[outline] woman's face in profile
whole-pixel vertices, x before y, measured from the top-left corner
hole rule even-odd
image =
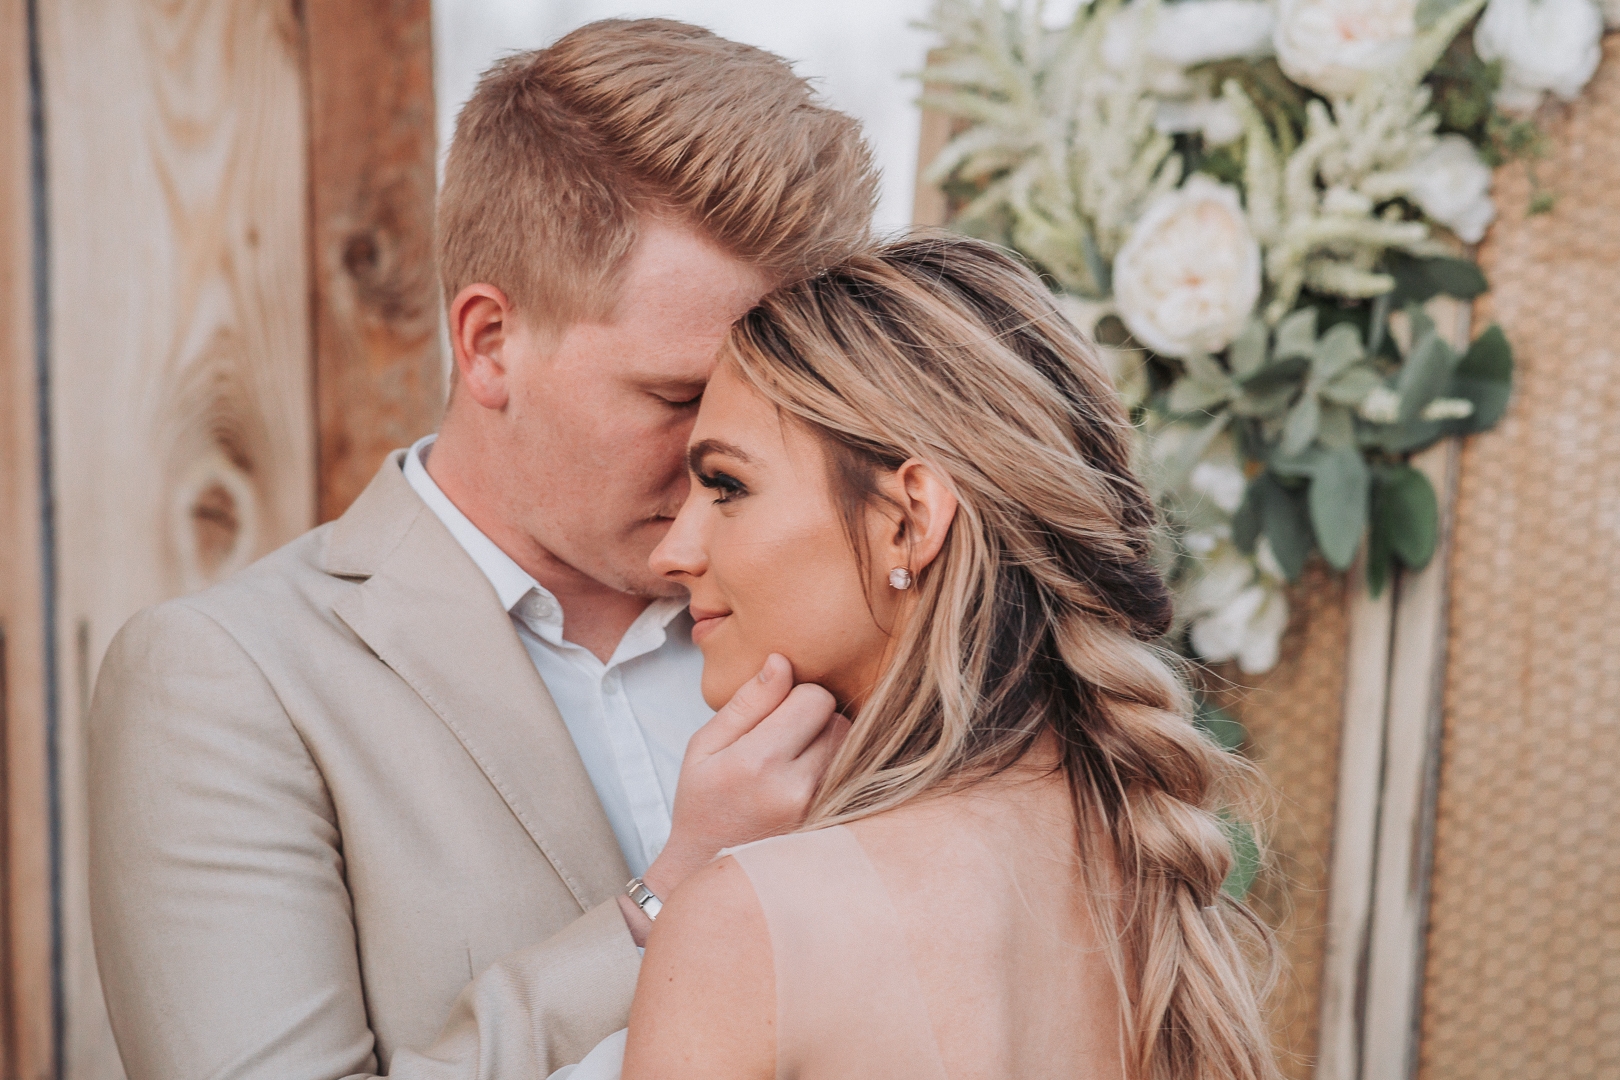
[[[890,625],[899,594],[880,586],[890,567],[868,567],[870,582],[863,578],[829,486],[825,453],[816,438],[750,389],[726,364],[721,366],[707,386],[689,445],[693,486],[671,529],[650,558],[653,570],[690,588],[694,638],[705,658],[702,688],[707,703],[718,710],[777,651],[793,662],[795,682],[815,682],[830,690],[843,708],[863,697],[876,679],[890,638],[880,624]]]

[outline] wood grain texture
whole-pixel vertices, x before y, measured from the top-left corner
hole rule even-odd
[[[1394,590],[1388,589],[1373,599],[1363,587],[1349,589],[1345,687],[1335,809],[1321,996],[1320,1032],[1315,1080],[1360,1080],[1366,964],[1372,917],[1372,885],[1377,857],[1378,821],[1394,610]],[[1364,581],[1364,564],[1359,560],[1352,570],[1352,582]]]
[[[48,120],[52,271],[51,410],[57,485],[60,577],[62,892],[67,1009],[64,1075],[71,1080],[100,1080],[120,1075],[95,971],[88,924],[83,718],[99,662],[112,635],[131,614],[149,604],[209,585],[314,524],[314,428],[311,385],[303,32],[294,0],[58,0],[41,6]]]
[[[311,253],[314,294],[315,383],[318,420],[319,518],[337,518],[370,480],[388,452],[434,429],[442,408],[446,372],[439,339],[439,299],[432,240],[435,181],[435,127],[428,0],[305,0],[310,100]]]
[[[25,0],[0,0],[0,725],[0,867],[0,1073],[19,1080],[40,1080],[53,1074],[49,813],[47,779],[45,653],[34,322],[34,298],[27,40]]]

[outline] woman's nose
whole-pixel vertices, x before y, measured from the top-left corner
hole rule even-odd
[[[695,485],[661,542],[656,546],[649,559],[649,565],[653,572],[670,579],[683,580],[700,577],[706,570],[707,562],[705,546],[700,522],[702,509],[701,500],[696,497],[701,490]]]

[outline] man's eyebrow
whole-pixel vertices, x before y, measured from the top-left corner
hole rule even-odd
[[[694,472],[698,472],[701,461],[710,454],[722,454],[733,458],[743,463],[752,463],[753,459],[739,447],[722,440],[712,438],[699,441],[689,448],[687,456],[688,468]]]

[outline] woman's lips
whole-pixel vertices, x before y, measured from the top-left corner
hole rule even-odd
[[[701,645],[702,641],[714,630],[723,619],[729,616],[730,612],[718,611],[712,611],[694,607],[690,609],[694,622],[691,637],[694,644]]]

